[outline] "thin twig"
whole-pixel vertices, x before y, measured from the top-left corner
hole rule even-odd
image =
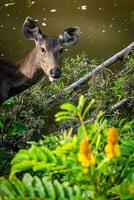
[[[131,100],[134,101],[134,97],[127,97],[129,98],[124,98],[124,99],[118,102],[112,106],[108,109],[103,112],[103,116],[110,112],[118,109],[125,104],[131,101]],[[84,121],[84,124],[91,123],[93,122],[94,118],[93,116],[91,119]]]
[[[110,107],[111,108],[104,111],[104,115],[108,113],[109,112],[116,110],[120,107],[127,103],[128,102],[132,100],[133,101],[134,101],[134,97],[127,97],[129,98],[124,98],[124,99],[118,102],[112,106]]]

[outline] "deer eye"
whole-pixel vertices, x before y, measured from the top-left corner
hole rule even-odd
[[[46,53],[46,52],[45,48],[41,47],[41,51],[45,53]]]
[[[62,47],[59,51],[60,54],[62,54],[64,50]]]

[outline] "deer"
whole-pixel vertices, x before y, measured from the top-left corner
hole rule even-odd
[[[74,45],[79,41],[80,35],[80,28],[75,26],[74,27],[70,27],[65,30],[58,36],[51,36],[43,34],[39,26],[36,21],[32,18],[27,16],[22,27],[22,30],[27,39],[35,41],[35,46],[23,59],[19,60],[12,61],[4,60],[0,60],[0,105],[6,100],[12,97],[17,95],[28,88],[32,86],[42,79],[43,76],[46,75],[52,83],[57,80],[61,77],[61,61],[64,50],[64,47],[70,47]]]

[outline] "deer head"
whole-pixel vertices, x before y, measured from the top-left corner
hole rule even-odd
[[[22,29],[26,37],[30,40],[34,40],[35,42],[36,48],[35,46],[36,51],[35,52],[34,57],[36,57],[36,63],[37,67],[42,69],[47,76],[49,77],[50,81],[53,81],[58,79],[61,75],[60,64],[61,58],[63,54],[64,50],[64,47],[67,46],[69,47],[74,45],[79,41],[80,35],[80,31],[79,27],[71,27],[66,29],[63,33],[56,37],[57,36],[48,36],[44,34],[43,34],[38,25],[31,17],[27,17],[23,25],[23,27]]]

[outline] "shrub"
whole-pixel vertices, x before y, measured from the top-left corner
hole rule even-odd
[[[132,120],[128,123],[122,123],[120,130],[114,127],[110,127],[106,119],[104,119],[103,112],[100,112],[94,121],[89,118],[92,105],[94,104],[94,100],[87,104],[87,98],[80,96],[77,106],[71,103],[65,103],[60,106],[62,110],[55,115],[57,121],[59,122],[63,120],[76,120],[80,126],[77,129],[77,135],[74,135],[72,128],[67,131],[65,131],[59,144],[55,148],[51,150],[42,143],[37,144],[33,143],[29,149],[23,149],[18,152],[12,160],[11,165],[11,170],[9,180],[2,178],[0,185],[1,193],[5,198],[12,197],[17,197],[18,193],[24,197],[31,197],[28,195],[33,195],[33,197],[43,198],[47,193],[45,188],[50,184],[51,188],[49,195],[57,195],[50,199],[54,199],[86,199],[100,200],[111,199],[134,199],[134,148],[133,128],[134,124],[134,120]],[[79,192],[75,193],[75,187]],[[89,121],[93,121],[87,123],[87,117]],[[18,189],[17,185],[21,185]],[[123,134],[127,135],[125,138]],[[43,182],[45,179],[45,185]]]

